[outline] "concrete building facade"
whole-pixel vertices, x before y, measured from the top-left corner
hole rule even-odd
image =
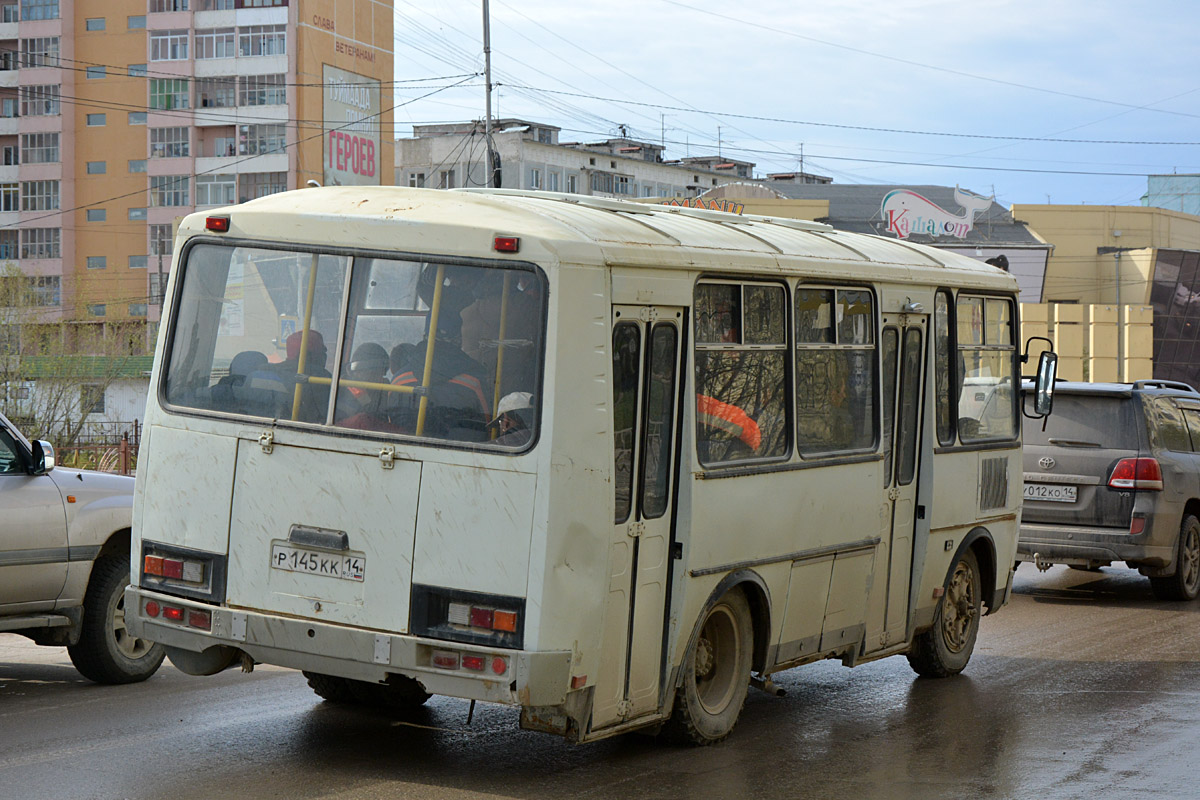
[[[723,184],[752,177],[754,163],[715,157],[665,160],[663,145],[622,137],[589,143],[560,141],[560,128],[520,119],[501,119],[493,122],[493,143],[500,160],[500,187],[572,193],[624,199],[692,197]],[[414,137],[396,140],[395,180],[398,185],[435,188],[481,187],[486,185],[486,143],[482,121],[454,124],[413,126]]]
[[[0,261],[16,265],[38,292],[41,320],[68,322],[79,343],[67,350],[86,350],[86,341],[126,337],[131,351],[151,346],[165,279],[172,265],[171,243],[175,221],[193,210],[226,205],[315,182],[386,184],[393,174],[393,149],[381,132],[392,130],[392,4],[375,0],[21,0],[0,5]]]

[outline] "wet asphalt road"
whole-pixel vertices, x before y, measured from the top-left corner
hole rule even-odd
[[[752,690],[740,723],[728,742],[708,749],[680,749],[637,734],[581,747],[518,729],[516,711],[481,704],[468,728],[466,702],[437,698],[408,720],[325,704],[309,691],[299,673],[260,666],[251,676],[232,671],[210,678],[190,678],[166,665],[150,682],[128,687],[94,687],[72,671],[64,649],[36,647],[17,636],[0,634],[0,799],[85,798],[529,798],[859,798],[1108,798],[1200,798],[1200,602],[1176,604],[1153,600],[1146,580],[1121,566],[1090,574],[1059,567],[1040,575],[1027,563],[1018,572],[1015,600],[998,614],[985,619],[974,657],[963,676],[943,681],[917,680],[901,656],[849,670],[830,661],[783,673],[776,680],[789,694],[780,700]]]

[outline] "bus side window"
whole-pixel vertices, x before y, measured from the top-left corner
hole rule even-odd
[[[637,402],[640,371],[640,333],[636,324],[623,322],[615,325],[613,338],[614,473],[615,501],[614,523],[620,524],[628,520],[632,507],[632,491],[634,475],[634,454]]]

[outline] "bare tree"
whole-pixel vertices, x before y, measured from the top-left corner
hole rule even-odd
[[[122,371],[128,358],[142,349],[137,339],[98,325],[80,325],[53,318],[59,302],[57,285],[24,273],[12,262],[0,265],[0,412],[19,424],[28,437],[49,439],[61,448],[75,445],[87,417]]]

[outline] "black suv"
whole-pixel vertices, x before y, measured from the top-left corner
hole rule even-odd
[[[1124,384],[1056,383],[1053,412],[1046,421],[1026,420],[1024,427],[1024,497],[1018,554],[1019,561],[1035,561],[1041,569],[1056,563],[1089,570],[1121,560],[1150,578],[1154,594],[1162,599],[1193,600],[1200,592],[1200,392],[1183,383],[1155,380]]]

